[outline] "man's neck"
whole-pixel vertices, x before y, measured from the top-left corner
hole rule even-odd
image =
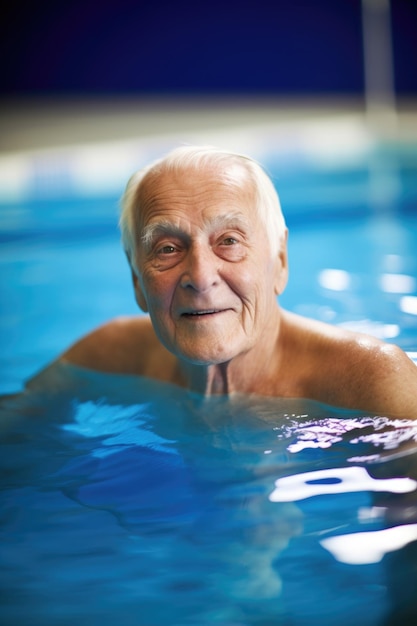
[[[231,380],[230,371],[230,363],[225,363],[207,366],[190,364],[181,364],[181,370],[187,387],[192,391],[205,396],[216,395],[228,395],[234,391],[235,383]]]

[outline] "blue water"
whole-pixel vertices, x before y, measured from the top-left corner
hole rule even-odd
[[[244,398],[203,400],[176,388],[146,380],[94,374],[66,366],[55,370],[49,393],[33,388],[30,394],[6,401],[2,414],[2,537],[1,552],[2,624],[86,624],[167,625],[242,624],[391,624],[404,609],[416,616],[417,481],[416,453],[417,423],[347,413],[299,401]],[[368,533],[367,547],[376,541],[380,553],[353,547],[340,559],[324,543],[330,537],[342,538],[342,545],[362,531]],[[388,537],[378,538],[376,532],[406,524],[410,533],[393,551]],[[400,493],[395,493],[390,480],[399,478]],[[296,482],[286,485],[289,476]]]
[[[99,374],[68,366],[55,366],[21,393],[25,381],[85,331],[113,316],[136,312],[127,265],[120,250],[114,222],[116,203],[113,198],[84,202],[75,200],[22,206],[25,221],[2,230],[1,258],[1,391],[5,394],[0,405],[1,468],[0,623],[8,626],[127,625],[138,626],[273,626],[387,626],[417,622],[417,422],[365,415],[302,401],[243,397],[206,399],[150,380]],[[417,212],[409,165],[402,173],[403,192],[388,206],[373,207],[359,194],[364,175],[315,177],[332,188],[351,182],[351,199],[344,194],[335,210],[313,210],[319,195],[310,181],[300,195],[305,197],[305,210],[284,185],[282,201],[290,207],[290,282],[281,304],[297,313],[365,330],[400,345],[417,361]],[[104,217],[96,226],[98,210]]]

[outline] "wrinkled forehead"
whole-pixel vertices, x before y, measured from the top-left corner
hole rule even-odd
[[[231,162],[220,164],[210,163],[198,166],[168,167],[162,165],[149,171],[142,181],[138,191],[137,204],[140,213],[146,212],[150,208],[157,205],[163,205],[167,207],[183,199],[202,196],[206,195],[208,203],[212,199],[217,201],[223,198],[226,202],[232,199],[237,202],[244,202],[254,197],[255,187],[251,173],[245,165],[236,160]]]

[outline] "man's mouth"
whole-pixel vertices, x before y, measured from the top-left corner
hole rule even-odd
[[[182,312],[182,316],[187,317],[198,317],[214,315],[222,312],[222,310],[216,309],[206,309],[204,310],[187,311],[183,313]]]

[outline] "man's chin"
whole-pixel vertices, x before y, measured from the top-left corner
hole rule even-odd
[[[250,348],[246,339],[235,332],[225,333],[200,333],[192,335],[179,333],[177,332],[175,337],[165,337],[163,342],[166,348],[180,360],[198,366],[204,366],[219,365],[224,363],[228,363],[240,355],[247,352]]]
[[[236,355],[229,349],[224,349],[224,346],[220,349],[207,350],[207,346],[201,349],[196,349],[194,346],[189,348],[176,350],[176,354],[178,358],[196,366],[204,366],[208,367],[214,365],[219,365],[231,361]]]

